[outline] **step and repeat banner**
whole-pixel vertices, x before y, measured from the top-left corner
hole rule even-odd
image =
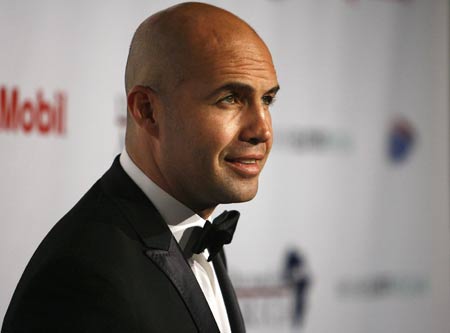
[[[210,1],[235,13],[251,24],[267,43],[272,52],[282,88],[273,109],[275,141],[271,157],[261,178],[260,190],[256,199],[248,203],[230,206],[240,210],[242,215],[233,244],[227,247],[229,266],[249,332],[446,333],[450,332],[449,105],[449,3],[445,0],[283,0],[226,1]],[[19,277],[33,252],[49,230],[109,166],[122,148],[126,113],[123,77],[128,48],[134,30],[141,21],[152,13],[175,3],[171,1],[24,1],[2,0],[0,4],[0,209],[0,316],[2,320]]]

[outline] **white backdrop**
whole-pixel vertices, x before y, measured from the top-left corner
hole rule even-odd
[[[233,206],[243,213],[233,244],[227,248],[230,269],[241,301],[249,332],[369,332],[449,333],[450,323],[449,133],[449,3],[445,0],[235,0],[211,2],[235,13],[247,21],[259,32],[272,51],[282,89],[273,110],[275,142],[271,158],[262,176],[260,192],[253,202]],[[109,166],[115,155],[121,151],[125,110],[123,75],[129,43],[135,28],[148,15],[176,2],[172,1],[24,1],[2,0],[0,4],[0,150],[1,154],[0,175],[1,226],[0,237],[0,319],[4,315],[14,288],[28,260],[44,235]],[[292,325],[295,300],[304,301],[303,322]],[[291,283],[282,277],[289,250],[297,261],[291,262]]]

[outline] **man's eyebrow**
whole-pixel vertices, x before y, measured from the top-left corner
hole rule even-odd
[[[276,85],[276,86],[267,91],[265,94],[275,94],[280,90],[280,86],[278,85]]]
[[[231,82],[223,85],[215,89],[212,93],[208,95],[207,99],[214,97],[214,96],[222,91],[236,91],[253,92],[256,90],[251,86],[250,85],[238,82]],[[266,92],[263,94],[276,94],[280,87],[281,86],[277,85],[270,89]]]

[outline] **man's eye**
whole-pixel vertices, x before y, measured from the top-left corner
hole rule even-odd
[[[237,101],[237,99],[235,95],[229,95],[225,97],[220,100],[219,102],[223,103],[232,104],[236,103]]]
[[[276,99],[272,96],[268,95],[264,96],[263,95],[262,100],[263,104],[269,106],[273,104],[275,100]]]

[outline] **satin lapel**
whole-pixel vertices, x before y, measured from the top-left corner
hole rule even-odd
[[[236,295],[234,289],[230,280],[221,255],[217,255],[213,260],[213,263],[222,293],[227,311],[231,329],[232,333],[245,333],[245,326],[244,322]]]
[[[212,313],[200,287],[195,277],[185,259],[175,240],[172,238],[168,251],[163,251],[155,249],[150,249],[146,251],[146,255],[164,272],[178,291],[190,312],[192,317],[200,332],[219,332],[219,330]]]
[[[120,164],[118,155],[111,167],[100,180],[106,194],[118,205],[127,221],[131,226],[141,240],[147,247],[156,248],[167,250],[169,246],[172,235],[165,222],[156,209],[147,197],[125,172]]]
[[[182,298],[199,331],[207,333],[219,331],[211,310],[195,277],[165,222],[156,209],[141,190],[129,177],[122,168],[117,157],[112,166],[102,178],[101,182],[106,194],[119,206],[126,219],[146,247],[145,254],[170,280]]]

